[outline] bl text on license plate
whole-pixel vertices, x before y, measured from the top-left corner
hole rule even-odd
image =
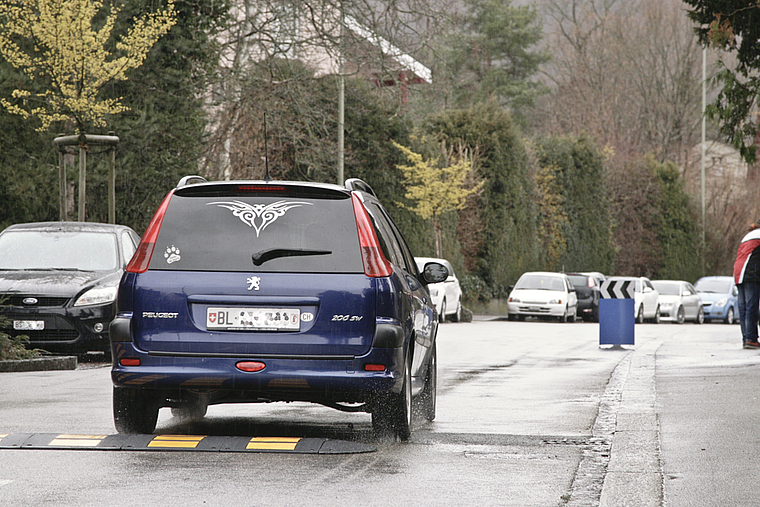
[[[206,328],[212,330],[261,330],[296,331],[300,330],[300,310],[284,308],[255,308],[233,307],[208,307],[207,312]]]

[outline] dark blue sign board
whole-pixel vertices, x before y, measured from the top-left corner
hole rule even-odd
[[[627,298],[615,299],[610,299],[602,298],[599,303],[600,345],[634,345],[635,312],[634,309],[634,299]]]

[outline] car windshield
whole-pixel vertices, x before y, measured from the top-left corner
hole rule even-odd
[[[660,295],[679,295],[679,284],[675,283],[653,283],[654,287],[656,288]]]
[[[0,270],[45,270],[49,269],[62,270],[102,271],[115,270],[118,266],[118,255],[115,235],[111,233],[91,232],[73,232],[30,230],[8,231],[0,236]]]
[[[726,294],[730,292],[733,280],[716,280],[704,279],[698,281],[695,287],[698,292],[711,293]]]
[[[542,290],[557,291],[566,291],[565,286],[561,277],[541,275],[523,275],[518,281],[514,289]]]
[[[589,287],[594,285],[590,281],[590,277],[586,275],[567,275],[573,285],[577,287]]]

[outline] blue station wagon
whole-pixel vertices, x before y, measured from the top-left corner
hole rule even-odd
[[[374,429],[405,439],[410,436],[413,402],[427,420],[435,418],[437,317],[426,286],[447,279],[446,267],[431,261],[420,272],[400,232],[367,184],[354,178],[344,185],[269,181],[209,182],[197,177],[187,177],[166,196],[149,225],[119,287],[117,316],[111,326],[114,422],[119,433],[151,433],[155,428],[160,407],[172,407],[173,411],[202,418],[209,404],[249,402],[311,402],[346,411],[370,412]]]

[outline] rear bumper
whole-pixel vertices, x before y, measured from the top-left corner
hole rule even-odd
[[[234,353],[152,352],[139,349],[132,340],[132,319],[121,315],[110,324],[110,335],[113,361],[112,380],[115,386],[149,389],[170,397],[193,391],[212,401],[260,401],[365,402],[380,393],[401,393],[405,360],[405,352],[408,348],[403,329],[395,323],[383,321],[376,323],[372,347],[365,354],[340,356],[284,354],[238,355]],[[265,364],[265,368],[255,372],[245,372],[235,366],[242,361],[257,361]],[[384,366],[384,371],[367,371],[367,364]]]
[[[176,396],[183,397],[183,392],[191,392],[206,397],[210,403],[228,401],[247,402],[264,401],[365,402],[382,393],[399,393],[402,389],[404,357],[403,348],[372,348],[368,354],[355,357],[314,358],[310,357],[262,357],[258,358],[225,356],[221,357],[174,354],[170,355],[157,355],[138,350],[129,342],[113,342],[112,347],[113,360],[112,379],[115,386],[154,390],[165,398]],[[235,367],[239,361],[262,361],[266,366],[259,372],[244,372]],[[385,364],[385,372],[365,371],[366,364]],[[126,358],[139,360],[140,366],[123,366],[121,361]]]

